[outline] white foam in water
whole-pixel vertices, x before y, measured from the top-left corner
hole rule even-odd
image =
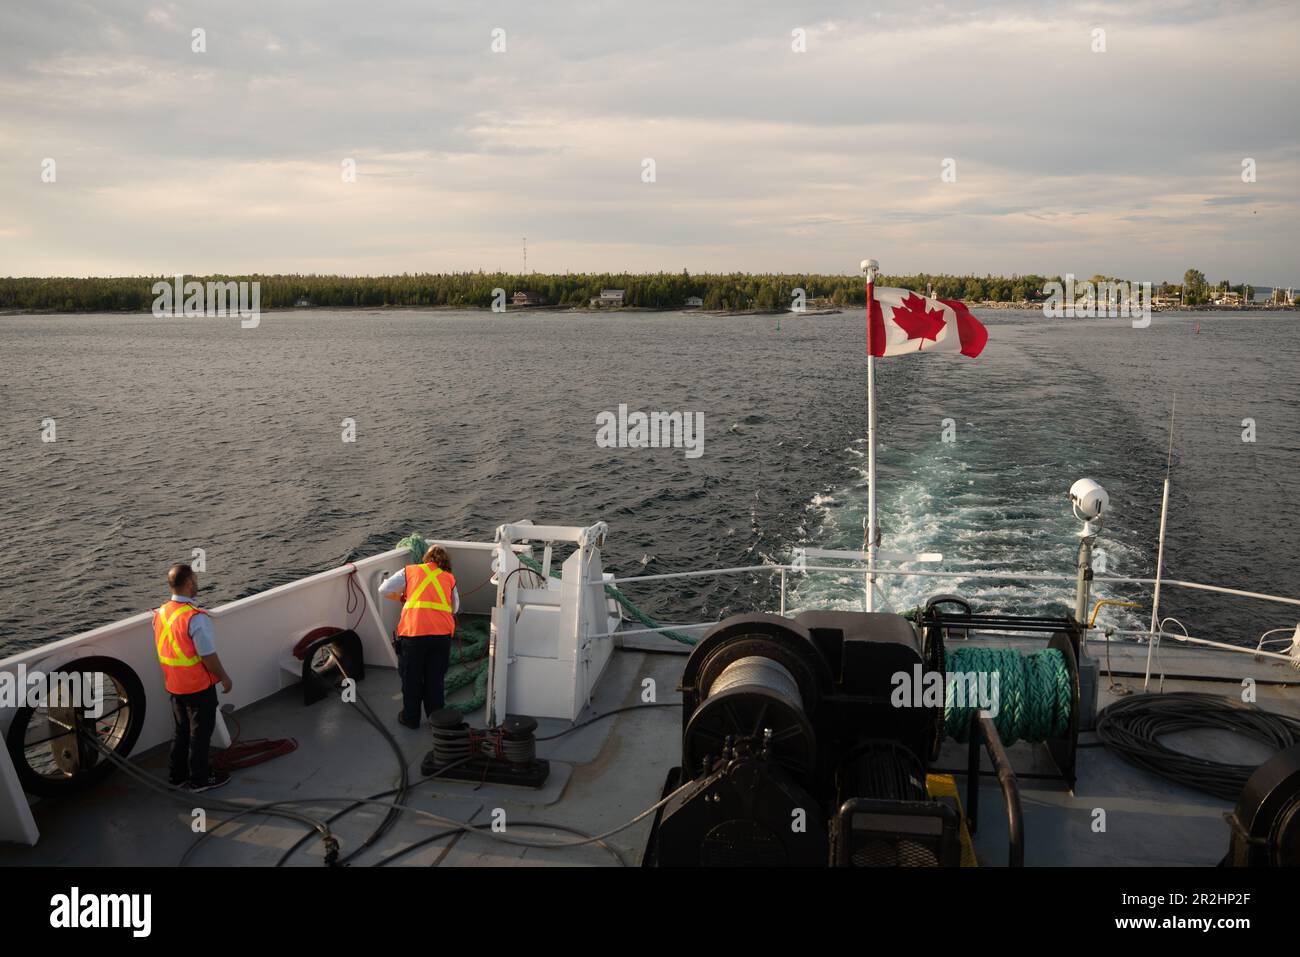
[[[958,579],[888,576],[880,579],[880,609],[906,613],[940,592],[960,594],[980,613],[1065,614],[1073,612],[1074,584],[1018,580],[1021,574],[1075,575],[1078,525],[1070,515],[1061,482],[1044,469],[982,469],[941,450],[915,455],[899,473],[909,476],[901,482],[881,477],[878,492],[882,548],[912,553],[939,551],[945,556],[942,564],[912,563],[886,566],[906,570],[1008,572],[1007,579]],[[805,527],[811,530],[795,546],[862,549],[864,541],[862,523],[867,511],[867,484],[864,469],[860,480],[849,486],[817,493],[808,503]],[[863,576],[846,572],[793,576],[787,605],[791,613],[811,609],[860,610],[865,606]],[[1103,530],[1096,547],[1107,551],[1108,571],[1137,567],[1142,554]],[[1133,609],[1104,608],[1097,622],[1126,627],[1143,627]],[[1094,602],[1111,596],[1100,582],[1094,586]]]

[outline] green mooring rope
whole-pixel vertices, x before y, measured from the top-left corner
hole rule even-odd
[[[452,648],[449,668],[445,680],[445,692],[447,696],[473,683],[475,695],[467,701],[457,702],[448,701],[447,706],[463,713],[470,713],[483,706],[486,700],[486,688],[488,673],[487,648],[490,626],[484,619],[466,617],[458,621],[457,634],[459,640]],[[661,627],[658,622],[648,616],[618,589],[611,585],[605,585],[603,590],[636,620],[650,628]],[[396,547],[406,547],[411,555],[413,564],[420,563],[428,546],[427,540],[419,533],[412,533],[399,541]],[[665,631],[659,633],[673,640],[693,646],[698,639],[680,632]],[[518,555],[521,563],[540,575],[543,567],[528,556]],[[553,569],[550,577],[561,578],[560,573]]]
[[[1009,745],[1018,740],[1041,742],[1064,735],[1069,727],[1071,703],[1071,681],[1064,657],[1058,649],[1044,649],[1024,656],[1016,649],[972,647],[961,647],[947,650],[945,686],[945,732],[958,741],[968,740],[972,710],[986,707],[985,695],[992,695],[992,703],[996,705],[995,726],[1004,744]],[[996,690],[991,678],[997,675]]]
[[[447,701],[445,706],[465,714],[472,712],[483,706],[486,700],[486,688],[488,677],[488,663],[487,654],[490,626],[488,621],[480,617],[464,617],[459,620],[457,626],[457,639],[452,646],[449,666],[444,682],[445,695],[449,698],[452,693],[473,683],[474,689],[473,697],[467,701],[457,702]]]
[[[605,585],[603,590],[636,620],[649,628],[659,628],[663,626],[647,615],[617,588],[611,585]],[[669,630],[659,634],[681,643],[693,646],[697,643],[698,639],[683,633]],[[516,554],[521,563],[540,575],[542,571],[542,565],[524,554]],[[550,577],[559,579],[561,575],[557,570],[552,569]]]

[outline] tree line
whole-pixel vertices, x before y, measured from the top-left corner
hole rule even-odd
[[[1204,273],[1195,269],[1185,271],[1183,283],[1179,286],[1161,282],[1157,293],[1167,296],[1176,290],[1181,296],[1183,304],[1188,305],[1206,304],[1214,300],[1215,296],[1227,292],[1239,293],[1244,301],[1250,301],[1255,288],[1247,282],[1236,286],[1228,280],[1223,280],[1213,284],[1208,282]]]
[[[585,306],[604,289],[623,289],[627,306],[656,309],[680,309],[690,297],[700,297],[704,310],[744,310],[775,311],[789,308],[800,289],[809,305],[862,306],[866,297],[861,276],[810,274],[692,274],[684,270],[680,273],[631,274],[623,273],[508,274],[498,273],[405,274],[388,276],[282,275],[241,275],[185,276],[186,281],[212,282],[259,281],[261,309],[288,308],[304,302],[316,307],[355,308],[395,306],[491,307],[502,289],[507,299],[517,292],[538,293],[549,306]],[[0,278],[0,311],[150,311],[155,299],[154,282],[173,282],[174,276],[120,277]],[[1045,282],[1063,282],[1062,276],[1014,275],[1009,277],[920,274],[879,277],[878,285],[903,287],[924,293],[929,286],[936,297],[974,302],[1040,302]],[[1185,277],[1189,292],[1186,302],[1195,302],[1205,295],[1204,275],[1191,269]],[[1180,289],[1161,282],[1161,290]]]

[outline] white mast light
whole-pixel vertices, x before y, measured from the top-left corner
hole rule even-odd
[[[1103,512],[1109,507],[1109,496],[1103,487],[1092,479],[1079,479],[1070,487],[1069,496],[1076,518],[1088,524],[1101,519]]]
[[[1075,618],[1085,635],[1089,624],[1087,613],[1093,576],[1092,561],[1092,550],[1096,534],[1095,524],[1100,525],[1102,516],[1109,505],[1109,497],[1103,487],[1092,479],[1080,479],[1073,483],[1069,491],[1069,496],[1074,516],[1084,524],[1080,534],[1081,543],[1078,556]]]

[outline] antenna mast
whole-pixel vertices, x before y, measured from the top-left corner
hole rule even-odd
[[[1163,567],[1163,555],[1166,533],[1166,527],[1169,498],[1175,411],[1176,407],[1176,392],[1171,397],[1171,405],[1166,470],[1166,475],[1164,480],[1155,577],[1151,620],[1149,629],[1147,662],[1143,688],[1145,692],[1149,684],[1154,645],[1157,640],[1156,634],[1159,621],[1159,609],[1160,591]]]

